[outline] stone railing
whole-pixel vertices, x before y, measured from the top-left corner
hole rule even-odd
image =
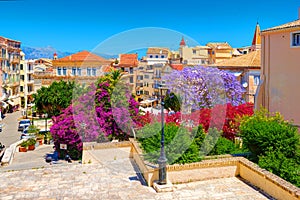
[[[206,157],[206,159],[200,162],[181,165],[182,164],[168,165],[167,168],[167,179],[172,183],[185,183],[189,182],[221,178],[234,177],[239,177],[245,181],[258,188],[267,194],[277,199],[290,200],[300,200],[300,189],[292,184],[273,174],[268,171],[261,168],[256,164],[242,157],[233,157],[229,155],[218,156]],[[100,149],[114,148],[131,147],[130,153],[128,156],[135,161],[148,186],[153,186],[153,183],[158,180],[158,166],[146,162],[143,158],[142,151],[134,139],[131,139],[127,142],[105,143],[104,144],[98,143],[91,144],[83,147],[83,163],[88,163],[89,159],[94,163],[93,156],[89,153],[93,150]]]

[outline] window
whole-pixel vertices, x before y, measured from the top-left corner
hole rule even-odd
[[[291,33],[291,37],[292,35],[291,39],[292,41],[291,42],[291,46],[300,46],[300,32],[296,32],[298,33]]]
[[[23,82],[24,80],[24,75],[20,75],[20,78]]]
[[[149,75],[144,75],[145,80],[146,79],[149,79]]]
[[[214,51],[212,51],[212,55],[214,55]]]
[[[91,68],[87,68],[87,76],[91,76]]]
[[[20,86],[20,92],[23,92],[23,86]]]
[[[193,50],[193,54],[195,55],[196,54],[196,50]]]
[[[156,55],[155,58],[158,58],[160,56]]]
[[[166,56],[162,55],[161,54],[161,58],[164,58]]]
[[[254,85],[257,86],[259,85],[260,81],[260,76],[258,75],[254,75]]]
[[[133,77],[130,77],[130,83],[133,83]]]
[[[77,68],[77,75],[80,76],[81,76],[81,68]]]
[[[96,76],[96,70],[98,69],[94,68],[92,70],[92,76]]]
[[[72,75],[75,76],[76,76],[76,68],[74,66],[72,69]]]
[[[58,76],[62,75],[61,70],[62,70],[61,67],[58,67],[57,70],[57,75],[60,75]]]
[[[23,70],[23,64],[20,64],[20,70]]]
[[[129,72],[130,70],[130,74],[133,74],[133,68],[131,66]]]
[[[66,76],[67,74],[67,68],[65,67],[63,67],[63,75]]]
[[[153,58],[153,56],[151,55],[148,57]]]

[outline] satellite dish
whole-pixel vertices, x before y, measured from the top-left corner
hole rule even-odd
[[[245,82],[241,85],[245,88],[248,87],[248,83],[246,82]]]

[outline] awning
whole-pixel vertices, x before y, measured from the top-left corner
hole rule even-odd
[[[8,103],[12,106],[14,106],[15,105],[13,101],[9,100],[6,102]]]

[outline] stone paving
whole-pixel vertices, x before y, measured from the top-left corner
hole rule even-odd
[[[119,156],[114,155],[112,159],[103,160],[99,163],[86,164],[84,165],[76,163],[65,163],[62,165],[46,165],[37,169],[13,170],[5,171],[3,167],[0,176],[0,200],[13,199],[61,199],[65,200],[70,199],[135,199],[148,200],[171,199],[239,199],[256,200],[268,198],[237,178],[232,178],[218,179],[175,185],[175,192],[156,193],[154,189],[143,185],[140,177],[139,172],[132,161],[118,153]]]

